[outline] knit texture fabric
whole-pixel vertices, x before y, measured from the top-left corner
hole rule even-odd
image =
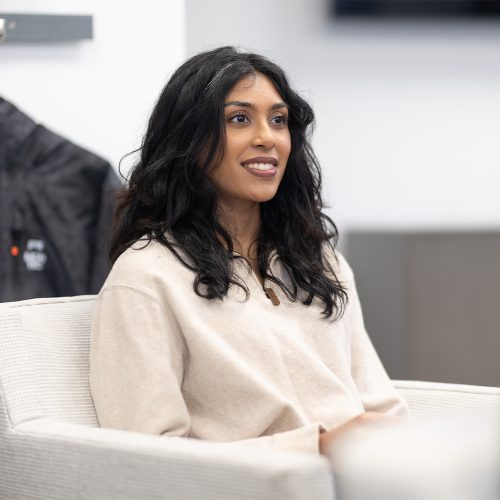
[[[315,298],[310,306],[289,300],[284,292],[272,282],[263,285],[272,288],[281,303],[276,306],[268,299],[250,266],[240,259],[234,259],[234,271],[246,284],[250,292],[248,300],[240,287],[231,287],[225,300],[210,300],[197,296],[193,290],[194,274],[163,246],[154,241],[146,246],[141,242],[124,252],[116,262],[97,299],[91,337],[90,370],[91,389],[100,426],[170,436],[192,437],[210,441],[238,443],[277,449],[318,453],[319,434],[322,428],[331,429],[367,410],[400,416],[406,414],[406,406],[394,388],[379,359],[365,330],[352,272],[342,255],[328,257],[337,275],[347,288],[349,302],[341,319],[334,321],[321,316],[323,303]],[[289,277],[275,254],[270,265],[272,274],[287,283]]]
[[[94,296],[80,296],[75,298],[43,299],[36,299],[8,304],[2,304],[2,319],[0,323],[0,365],[2,369],[2,381],[8,412],[13,425],[41,417],[58,419],[67,422],[92,426],[98,425],[88,381],[89,332],[94,304]]]

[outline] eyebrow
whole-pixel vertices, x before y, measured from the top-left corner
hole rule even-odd
[[[233,106],[247,107],[248,108],[255,109],[254,105],[248,102],[242,101],[231,101],[224,104],[224,107]],[[279,102],[272,105],[271,109],[274,110],[284,108],[290,108],[287,104],[283,102]]]

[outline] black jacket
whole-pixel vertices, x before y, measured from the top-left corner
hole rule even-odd
[[[102,159],[37,124],[10,103],[0,97],[0,302],[40,297],[77,295],[98,292],[109,270],[106,248],[113,212],[112,194],[121,188],[121,183],[111,166]]]

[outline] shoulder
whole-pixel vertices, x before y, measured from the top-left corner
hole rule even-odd
[[[155,240],[150,240],[146,238],[141,238],[120,255],[114,264],[102,288],[100,293],[114,287],[125,287],[157,297],[159,289],[168,281],[172,281],[186,277],[191,277],[191,273],[167,247]]]
[[[325,243],[323,247],[323,253],[325,258],[327,262],[330,266],[337,279],[342,283],[348,283],[354,281],[354,275],[352,270],[348,262],[342,253],[337,249],[332,247],[329,243]]]
[[[113,266],[112,271],[115,275],[126,276],[131,272],[147,273],[153,267],[162,263],[170,258],[170,253],[168,249],[154,240],[149,240],[144,238],[137,241],[118,257]]]

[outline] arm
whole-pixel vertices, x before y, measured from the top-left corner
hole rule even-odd
[[[90,386],[100,426],[124,430],[176,436],[188,436],[190,428],[189,414],[179,389],[183,373],[183,358],[182,347],[176,337],[172,316],[156,298],[143,291],[127,286],[112,286],[102,291],[97,299],[91,334],[90,371]]]
[[[357,387],[365,412],[335,428],[321,434],[319,446],[320,453],[332,459],[332,454],[339,440],[343,439],[345,435],[357,429],[373,429],[378,426],[393,425],[401,422],[401,418],[407,416],[407,406],[403,399],[398,395],[377,354],[365,329],[361,307],[355,284],[353,272],[347,262],[342,255],[337,254],[338,260],[332,267],[338,269],[338,277],[347,289],[349,301],[344,314],[347,326],[351,336],[351,374]]]

